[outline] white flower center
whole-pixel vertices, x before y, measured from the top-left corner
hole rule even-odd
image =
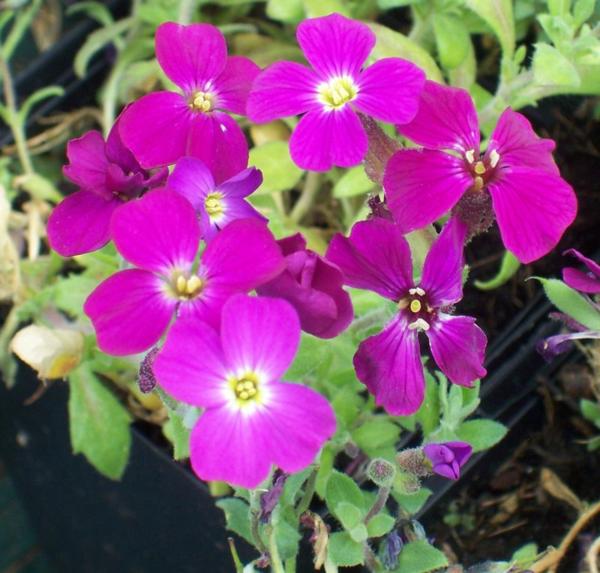
[[[318,87],[318,100],[331,110],[341,108],[347,103],[355,99],[358,94],[358,88],[351,77],[345,75],[330,79],[328,82],[321,83]]]

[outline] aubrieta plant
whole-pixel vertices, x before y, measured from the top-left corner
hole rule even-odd
[[[338,13],[303,19],[296,28],[297,46],[287,60],[256,63],[246,56],[230,55],[221,29],[208,23],[163,23],[156,29],[155,52],[167,90],[144,94],[113,115],[114,75],[107,89],[107,138],[94,130],[68,142],[65,175],[78,189],[55,207],[47,224],[48,243],[60,256],[73,257],[84,270],[63,280],[81,295],[68,309],[80,319],[67,327],[79,337],[78,349],[49,358],[60,362],[71,386],[71,419],[90,394],[108,411],[115,448],[99,451],[88,433],[72,429],[72,443],[107,477],[120,478],[127,465],[129,415],[103,385],[102,377],[133,393],[144,406],[167,411],[163,429],[178,459],[189,458],[195,474],[225,496],[216,503],[224,510],[229,528],[257,549],[254,559],[243,565],[232,540],[232,563],[238,573],[269,569],[276,573],[294,573],[303,532],[309,530],[315,568],[331,573],[358,564],[373,572],[425,573],[448,567],[448,558],[431,544],[416,516],[429,497],[428,478],[457,480],[472,455],[497,443],[506,433],[501,423],[477,417],[480,379],[485,377],[486,334],[459,309],[468,272],[464,251],[467,243],[497,222],[505,248],[524,264],[550,253],[577,214],[576,196],[553,162],[554,141],[538,137],[526,117],[508,106],[519,66],[506,34],[483,7],[480,16],[499,36],[504,52],[500,91],[482,106],[466,88],[446,86],[424,56],[388,57],[376,27]],[[298,225],[328,172],[338,178],[342,167],[372,194],[359,211],[344,213],[333,237],[325,239]],[[279,176],[269,178],[253,163],[244,128],[285,129]],[[588,295],[599,291],[599,266],[573,251],[591,272],[566,271],[564,288],[582,290],[581,301],[599,311]],[[279,178],[299,177],[308,170],[301,196],[264,201]],[[574,339],[600,326],[587,324],[578,313]],[[412,432],[411,448],[398,448],[402,431]],[[584,23],[573,27],[573,39],[587,36]],[[548,340],[542,350],[553,353],[563,341]],[[447,76],[457,68],[443,51]],[[513,562],[496,571],[515,571]],[[269,1],[267,12],[283,7]]]

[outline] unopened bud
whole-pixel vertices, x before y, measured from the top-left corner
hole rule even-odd
[[[422,448],[413,448],[404,450],[398,453],[396,457],[396,460],[399,466],[408,473],[418,477],[425,477],[431,474],[431,464],[425,455]]]
[[[152,391],[157,384],[157,381],[152,368],[155,359],[159,351],[158,347],[154,347],[145,356],[140,365],[138,376],[138,384],[141,392],[148,393]]]
[[[389,487],[394,481],[396,470],[393,464],[382,458],[376,458],[370,462],[367,468],[367,474],[370,480],[380,487]]]

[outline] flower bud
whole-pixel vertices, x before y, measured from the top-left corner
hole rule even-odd
[[[410,474],[417,477],[425,477],[431,474],[431,466],[426,457],[422,448],[413,448],[404,450],[398,453],[396,457],[396,461],[401,468]]]
[[[432,466],[432,471],[437,474],[452,480],[457,480],[460,476],[460,468],[465,464],[472,454],[472,448],[468,443],[456,441],[458,442],[448,442],[437,444],[427,444],[422,450]]]
[[[371,481],[373,481],[378,487],[390,487],[394,480],[396,474],[396,470],[393,464],[382,458],[376,458],[370,462],[367,468],[367,475]]]
[[[159,351],[158,347],[154,347],[145,356],[140,365],[138,375],[138,385],[142,393],[149,393],[154,389],[157,384],[157,381],[152,368],[153,363]]]

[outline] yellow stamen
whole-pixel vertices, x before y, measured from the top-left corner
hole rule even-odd
[[[193,275],[189,278],[180,273],[175,280],[173,287],[178,298],[187,300],[196,296],[200,293],[204,285],[204,281],[197,275]]]
[[[193,96],[190,106],[193,110],[201,112],[208,112],[212,110],[213,104],[213,99],[211,94],[207,92],[196,92]]]
[[[235,396],[239,402],[243,404],[252,401],[259,401],[258,381],[257,377],[252,373],[248,373],[239,378],[234,378],[230,380],[231,385]]]
[[[422,305],[420,301],[415,299],[410,303],[410,309],[413,313],[417,313],[421,311]]]
[[[318,99],[328,107],[332,109],[337,109],[342,107],[347,103],[355,99],[358,93],[358,89],[351,77],[347,76],[341,76],[331,79],[328,83],[323,83],[318,86]]]
[[[479,161],[475,164],[474,169],[475,173],[478,175],[483,175],[486,171],[485,165],[480,161]]]
[[[214,219],[220,217],[224,212],[224,207],[222,202],[223,194],[219,192],[215,192],[207,195],[205,201],[205,209],[210,218]]]
[[[426,331],[429,330],[430,326],[424,319],[420,318],[408,325],[409,330],[415,330],[417,329]]]

